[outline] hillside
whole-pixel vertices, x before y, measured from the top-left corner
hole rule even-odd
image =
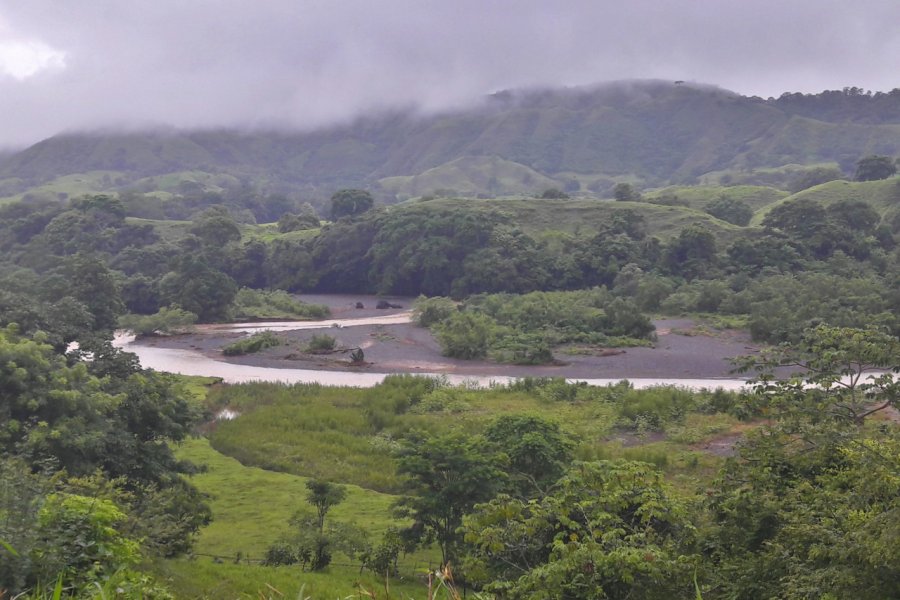
[[[642,187],[694,183],[715,176],[746,181],[748,172],[835,162],[848,173],[857,159],[866,154],[900,155],[899,94],[883,94],[868,101],[835,92],[838,97],[785,95],[777,100],[744,97],[715,87],[652,81],[639,81],[569,89],[512,91],[494,94],[473,108],[430,116],[405,112],[367,116],[354,122],[317,131],[203,131],[103,132],[58,135],[0,160],[0,197],[20,197],[23,193],[54,198],[69,185],[72,174],[87,174],[70,192],[164,189],[157,180],[162,176],[170,189],[180,181],[212,179],[284,193],[326,197],[337,187],[369,187],[385,202],[441,191],[470,196],[538,192],[553,184],[575,193],[604,196],[616,181],[630,181]]]

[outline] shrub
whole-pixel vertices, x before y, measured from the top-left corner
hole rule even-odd
[[[299,560],[291,544],[284,542],[276,542],[267,549],[262,564],[266,566],[279,566],[296,564]]]
[[[197,320],[197,315],[176,307],[163,307],[156,313],[152,315],[144,315],[130,314],[122,315],[119,319],[119,327],[132,331],[138,336],[146,336],[158,334],[167,334],[187,331]]]
[[[422,327],[429,327],[446,319],[457,311],[457,306],[455,302],[449,298],[443,297],[438,297],[428,298],[424,296],[420,296],[413,302],[413,319],[415,323]]]
[[[488,353],[491,360],[501,363],[524,365],[530,365],[545,364],[553,362],[554,358],[549,346],[542,336],[538,335],[519,334],[503,338],[491,346]]]
[[[724,221],[740,226],[744,226],[748,225],[754,214],[753,209],[746,203],[740,199],[721,196],[706,206],[705,211],[709,214]]]
[[[461,312],[452,315],[437,326],[435,333],[444,355],[453,358],[470,359],[483,358],[486,354],[489,346],[496,336],[496,321],[487,315],[469,312]]]
[[[672,386],[661,386],[642,390],[632,390],[624,396],[618,409],[619,419],[621,423],[630,428],[646,430],[663,430],[667,423],[680,421],[689,410],[693,408],[696,401],[694,394],[688,390]]]
[[[281,318],[307,320],[321,320],[330,317],[330,310],[326,305],[308,304],[297,300],[283,290],[256,290],[248,288],[241,288],[235,297],[231,310],[234,319]]]
[[[326,334],[319,335],[313,335],[307,345],[307,352],[312,353],[326,353],[334,350],[336,346],[336,338]]]
[[[266,330],[237,341],[224,347],[222,351],[227,356],[243,355],[258,352],[267,348],[274,347],[282,344],[282,340],[275,334],[271,331]]]

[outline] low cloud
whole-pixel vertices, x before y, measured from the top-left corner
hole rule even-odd
[[[849,86],[888,90],[899,85],[895,78],[900,69],[900,5],[894,0],[861,0],[853,4],[827,0],[694,0],[690,2],[582,0],[548,3],[537,0],[458,0],[441,4],[416,0],[269,0],[265,2],[156,0],[59,2],[48,0],[0,4],[0,146],[33,142],[61,131],[100,127],[163,125],[178,127],[261,126],[311,127],[343,120],[376,107],[415,106],[423,110],[441,110],[473,101],[500,89],[540,85],[578,85],[616,79],[653,78],[707,82],[743,93],[767,96],[787,91],[812,92]]]

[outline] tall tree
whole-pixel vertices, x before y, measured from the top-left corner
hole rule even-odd
[[[402,451],[398,463],[398,472],[406,477],[405,490],[407,495],[397,502],[397,516],[412,518],[413,524],[405,531],[408,537],[423,543],[436,542],[441,550],[442,564],[455,563],[459,556],[462,537],[460,530],[463,516],[471,511],[476,504],[490,500],[505,481],[505,474],[498,464],[498,457],[485,448],[483,443],[460,434],[449,434],[443,436],[409,441]]]

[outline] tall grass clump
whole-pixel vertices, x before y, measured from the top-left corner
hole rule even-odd
[[[696,394],[687,389],[674,386],[661,386],[640,390],[631,390],[622,398],[617,410],[620,423],[628,428],[658,431],[663,430],[667,424],[682,421],[685,415],[696,406],[697,399]]]
[[[242,355],[259,352],[265,349],[281,345],[284,341],[271,331],[268,330],[256,333],[247,338],[242,339],[223,347],[222,351],[225,356],[233,356]]]
[[[335,337],[325,334],[316,334],[311,337],[305,350],[310,353],[325,353],[333,351],[335,349],[337,341]]]

